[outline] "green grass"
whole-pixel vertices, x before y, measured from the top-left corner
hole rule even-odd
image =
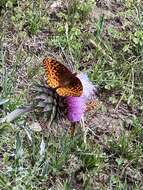
[[[109,11],[114,14],[110,16],[101,14],[98,19],[94,17],[92,10],[96,4],[93,0],[75,1],[62,1],[61,7],[51,8],[53,1],[35,1],[27,0],[23,2],[18,0],[14,2],[13,0],[0,2],[0,19],[2,28],[0,32],[0,86],[2,89],[0,99],[0,116],[3,117],[8,113],[23,105],[27,105],[28,90],[35,77],[43,74],[40,69],[41,61],[45,55],[53,54],[62,57],[69,64],[75,68],[87,71],[90,79],[98,88],[101,100],[105,103],[105,111],[98,109],[94,111],[104,115],[110,107],[119,108],[126,104],[128,108],[127,114],[132,113],[132,116],[124,120],[120,126],[118,122],[112,132],[108,129],[108,123],[105,131],[100,125],[95,128],[94,135],[89,133],[87,137],[87,144],[84,143],[82,131],[78,130],[76,134],[73,138],[64,129],[59,131],[56,135],[47,130],[45,133],[33,131],[29,127],[31,124],[27,116],[23,116],[12,122],[0,124],[0,189],[9,190],[34,190],[38,189],[42,190],[51,188],[64,190],[77,189],[107,189],[118,189],[116,190],[133,189],[138,190],[143,188],[142,176],[143,174],[143,132],[142,125],[143,121],[142,117],[143,105],[143,40],[143,5],[141,1],[136,1],[124,0],[119,3],[120,11],[118,11],[118,4],[112,1],[110,3],[115,6],[109,6]],[[115,134],[116,128],[121,130],[117,137]],[[107,7],[101,7],[104,11]],[[97,130],[101,127],[100,131]]]

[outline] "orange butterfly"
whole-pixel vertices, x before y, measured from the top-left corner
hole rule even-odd
[[[73,73],[69,70],[62,64],[53,58],[45,58],[43,61],[43,63],[45,70],[47,80],[49,87],[54,88],[55,88],[57,93],[61,96],[81,96],[81,95],[83,91],[83,87],[81,81],[76,76],[76,74],[71,74]]]

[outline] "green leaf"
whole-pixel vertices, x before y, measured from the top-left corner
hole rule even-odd
[[[19,132],[17,132],[16,137],[16,155],[18,159],[21,158],[22,158],[23,152],[22,143],[21,138],[19,134]]]
[[[8,102],[10,100],[8,99],[0,99],[0,105],[2,105]]]

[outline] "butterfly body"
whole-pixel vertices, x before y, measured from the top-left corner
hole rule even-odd
[[[49,87],[54,88],[59,95],[62,96],[81,96],[83,89],[83,87],[81,81],[76,76],[76,74],[74,74],[62,64],[58,61],[52,58],[45,58],[43,61],[44,69],[45,67],[45,72],[47,80]]]

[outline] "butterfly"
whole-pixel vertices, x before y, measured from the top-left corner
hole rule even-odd
[[[81,95],[83,91],[83,87],[81,82],[79,78],[76,77],[76,74],[73,74],[71,71],[58,61],[53,58],[45,58],[43,61],[43,63],[47,80],[48,86],[55,89],[57,93],[61,96],[81,96]]]

